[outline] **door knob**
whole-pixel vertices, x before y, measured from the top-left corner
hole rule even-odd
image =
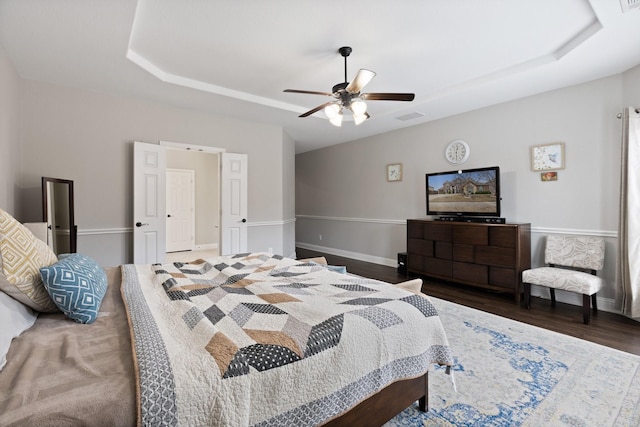
[[[144,223],[138,222],[134,225],[136,225],[136,227],[141,227],[146,225],[150,225],[148,223]]]
[[[245,219],[244,217],[241,221],[242,223],[246,223],[247,221],[246,217]]]
[[[167,217],[170,218],[171,216],[172,215],[168,214]]]

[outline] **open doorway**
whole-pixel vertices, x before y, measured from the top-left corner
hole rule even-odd
[[[172,150],[180,150],[204,153],[213,153],[217,155],[217,166],[207,168],[215,171],[214,177],[218,178],[218,185],[205,186],[206,191],[217,191],[214,197],[210,194],[211,199],[218,202],[213,217],[218,219],[217,228],[215,223],[213,236],[218,238],[219,253],[226,254],[247,252],[248,242],[248,226],[247,222],[248,208],[248,155],[238,153],[228,153],[223,149],[208,147],[193,146],[161,141],[159,145],[134,141],[133,218],[133,258],[134,264],[164,263],[166,256],[166,170],[168,152]],[[202,217],[212,218],[210,214]]]
[[[220,172],[220,157],[218,153],[205,152],[168,147],[166,163],[167,175],[167,221],[166,262],[179,262],[215,256],[219,255],[220,233],[220,208],[219,204]],[[185,187],[180,189],[172,188],[169,178],[174,170],[190,171],[193,180],[191,189]],[[185,217],[189,212],[175,206],[189,202],[190,197],[183,197],[185,191],[192,191],[193,196],[192,205],[192,224],[176,219],[177,216]],[[177,222],[184,225],[175,227]],[[183,179],[188,179],[186,172]],[[177,197],[181,201],[176,204]],[[176,191],[180,193],[176,198]]]

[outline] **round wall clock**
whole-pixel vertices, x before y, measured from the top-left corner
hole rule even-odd
[[[446,146],[444,154],[447,161],[452,164],[461,164],[465,162],[468,158],[470,154],[470,148],[466,141],[458,139],[452,141]]]

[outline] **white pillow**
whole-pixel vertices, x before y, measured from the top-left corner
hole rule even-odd
[[[423,282],[421,279],[415,279],[407,281],[394,285],[396,286],[413,293],[419,294],[421,293],[421,289]]]
[[[37,318],[37,313],[28,307],[1,291],[0,294],[0,371],[7,362],[6,356],[9,350],[12,339],[19,336],[23,332],[33,326]]]

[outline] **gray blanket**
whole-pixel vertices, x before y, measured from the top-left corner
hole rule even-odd
[[[62,313],[52,314],[40,313],[34,326],[12,341],[8,355],[8,363],[0,373],[0,425],[41,426],[130,426],[136,424],[135,381],[128,324],[120,292],[121,276],[119,268],[107,268],[109,284],[98,318],[92,325],[80,324],[66,318]]]

